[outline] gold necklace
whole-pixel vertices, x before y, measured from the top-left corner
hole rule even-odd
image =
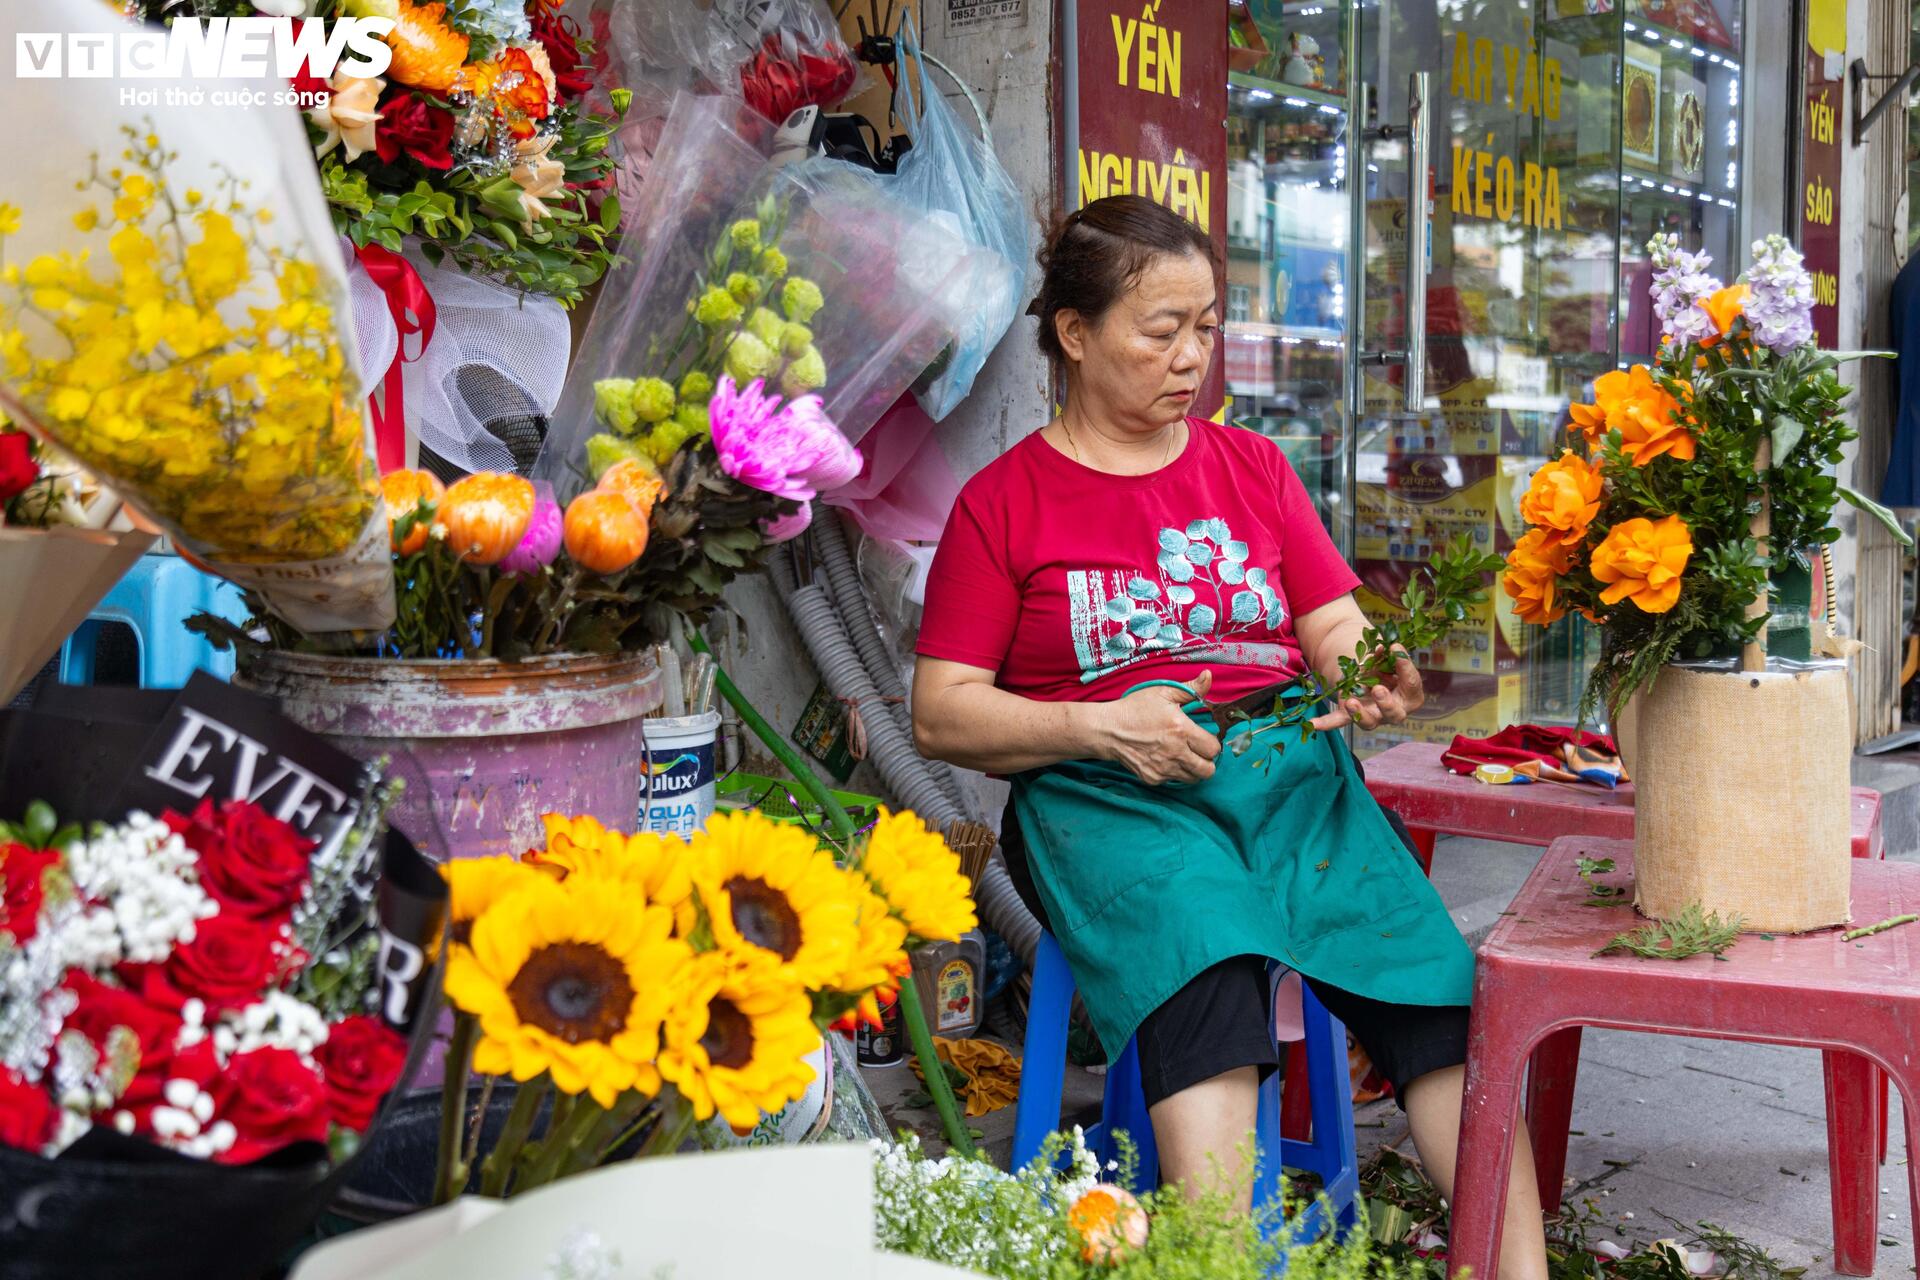
[[[1162,459],[1156,470],[1165,467],[1170,459],[1172,445],[1180,430],[1177,425],[1170,428]],[[1070,426],[1063,416],[1060,423],[1076,463],[1081,462],[1076,443],[1073,439]]]

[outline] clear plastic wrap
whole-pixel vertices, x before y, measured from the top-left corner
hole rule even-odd
[[[0,353],[0,403],[26,427],[64,449],[153,519],[186,553],[262,596],[288,621],[307,632],[385,627],[393,617],[392,573],[371,448],[344,264],[314,169],[303,120],[293,105],[271,105],[260,81],[195,81],[191,97],[150,90],[125,105],[116,78],[7,78],[0,81],[0,109],[16,137],[35,139],[11,155],[0,207]],[[126,33],[135,29],[103,7],[19,0],[6,6],[7,39],[25,33]]]
[[[776,168],[767,161],[768,127],[734,100],[684,96],[677,99],[621,252],[628,262],[612,277],[584,335],[536,472],[565,492],[604,467],[604,448],[589,463],[589,441],[623,441],[664,465],[682,444],[705,437],[710,386],[726,373],[742,386],[756,379],[787,399],[817,394],[825,413],[851,442],[859,439],[950,342],[963,297],[970,246],[886,195],[861,172],[837,161],[813,160]],[[649,393],[610,409],[604,391],[610,382]]]

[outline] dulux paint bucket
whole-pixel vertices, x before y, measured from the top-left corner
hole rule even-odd
[[[652,717],[644,720],[644,745],[637,830],[685,837],[702,828],[715,809],[716,797],[715,739],[721,718],[718,711],[681,717]]]

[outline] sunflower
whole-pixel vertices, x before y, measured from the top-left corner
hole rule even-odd
[[[835,866],[832,856],[804,829],[771,821],[758,813],[715,814],[691,842],[692,877],[718,946],[749,962],[772,960],[789,967],[793,978],[812,990],[827,986],[841,975],[859,938],[856,881]]]
[[[899,978],[907,972],[910,964],[906,950],[907,926],[893,915],[887,903],[861,879],[855,889],[859,920],[857,941],[842,972],[830,983],[831,990],[844,998],[833,1003],[834,1011],[846,1008],[845,997],[852,999],[852,1009],[841,1021],[849,1026],[880,1025],[879,1000],[892,997]]]
[[[656,1093],[661,1082],[656,1065],[663,1017],[681,996],[691,954],[686,944],[672,937],[673,914],[664,907],[645,905],[629,883],[581,872],[560,883],[538,876],[496,903],[473,926],[471,947],[452,954],[445,984],[448,997],[458,1008],[479,1017],[481,1036],[473,1056],[476,1070],[526,1082],[546,1072],[565,1093],[589,1092],[602,1107],[611,1107],[625,1089]]]
[[[929,830],[921,819],[911,812],[894,813],[883,807],[864,851],[861,869],[913,937],[929,941],[954,941],[978,924],[968,882],[960,870],[960,859],[939,835]]]
[[[696,1119],[707,1120],[717,1111],[738,1131],[752,1127],[762,1115],[801,1097],[815,1074],[804,1059],[822,1043],[806,992],[783,967],[739,964],[729,953],[713,951],[694,957],[690,978],[666,1019],[665,1044],[659,1056],[659,1071],[692,1105]]]
[[[469,948],[474,923],[492,906],[515,890],[539,878],[526,866],[508,857],[460,858],[443,866],[441,870],[449,885],[449,941],[454,948]]]
[[[590,872],[636,884],[650,903],[678,909],[688,903],[691,891],[687,865],[687,848],[681,841],[649,833],[631,835],[609,830],[591,816],[569,817],[552,813],[543,816],[548,838],[546,850],[529,852],[525,860],[564,879],[572,872]]]

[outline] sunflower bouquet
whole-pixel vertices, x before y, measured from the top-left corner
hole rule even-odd
[[[1675,236],[1658,234],[1648,245],[1655,268],[1651,300],[1664,334],[1656,362],[1605,374],[1595,381],[1593,403],[1571,406],[1572,430],[1580,443],[1536,472],[1520,508],[1530,527],[1508,555],[1502,586],[1523,621],[1545,626],[1574,611],[1601,627],[1602,649],[1581,705],[1583,718],[1603,706],[1611,716],[1673,661],[1734,660],[1764,644],[1772,577],[1840,537],[1829,517],[1841,499],[1880,519],[1905,541],[1890,513],[1842,484],[1830,472],[1856,434],[1841,413],[1847,389],[1836,373],[1841,362],[1871,353],[1821,352],[1812,338],[1813,288],[1799,254],[1779,235],[1754,243],[1752,266],[1728,286],[1708,274],[1709,257],[1681,249]]]
[[[30,227],[31,235],[63,246],[19,259],[7,252],[24,221],[18,208],[0,204],[0,387],[19,420],[154,517],[184,549],[264,592],[284,614],[318,628],[373,624],[391,616],[391,589],[382,577],[362,571],[379,556],[379,493],[365,443],[357,376],[344,352],[335,276],[293,238],[275,239],[273,199],[256,199],[247,181],[215,165],[177,181],[187,168],[153,129],[127,125],[117,162],[95,155],[75,187],[86,197],[62,228]]]
[[[676,1151],[694,1123],[717,1115],[741,1132],[805,1092],[824,1027],[878,1020],[878,1001],[908,975],[910,948],[922,941],[955,940],[976,922],[958,856],[914,814],[885,812],[843,865],[811,834],[752,813],[717,815],[691,839],[611,832],[592,819],[547,816],[547,848],[516,858],[461,860],[448,866],[452,923],[445,991],[456,1014],[446,1076],[436,1200],[443,1203],[474,1183],[482,1195],[507,1196],[598,1165],[634,1148],[650,1156]],[[498,1081],[517,1084],[511,1110],[491,1151],[478,1151],[479,1123],[468,1123],[463,1107],[473,1073],[481,1077],[481,1112]]]

